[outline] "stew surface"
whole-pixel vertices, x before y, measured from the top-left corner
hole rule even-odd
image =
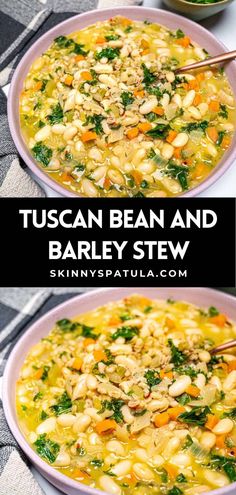
[[[115,495],[197,495],[236,482],[236,354],[227,352],[213,356],[208,351],[215,345],[236,337],[236,325],[226,316],[213,307],[202,309],[183,301],[163,300],[151,300],[135,294],[120,301],[111,303],[71,320],[66,317],[56,323],[52,331],[30,350],[22,368],[17,386],[17,411],[20,428],[29,443],[41,458],[66,475],[85,484]]]
[[[209,54],[180,29],[173,31],[154,23],[133,21],[122,17],[115,17],[66,36],[60,35],[43,55],[33,63],[25,81],[20,100],[20,116],[23,136],[35,159],[54,180],[73,192],[92,197],[101,196],[105,197],[130,196],[162,197],[178,195],[196,186],[210,174],[230,145],[235,125],[235,103],[231,89],[223,70],[217,68],[178,75],[174,72],[175,68],[207,58]]]

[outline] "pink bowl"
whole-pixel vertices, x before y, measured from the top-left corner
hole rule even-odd
[[[105,304],[110,301],[118,300],[133,293],[139,293],[151,298],[158,298],[165,299],[169,298],[180,299],[190,302],[202,307],[216,306],[221,311],[227,313],[230,318],[236,319],[236,311],[235,298],[226,294],[206,288],[117,288],[110,289],[101,289],[93,291],[84,295],[75,297],[58,306],[46,314],[33,324],[16,344],[8,360],[5,370],[3,380],[3,406],[7,421],[10,428],[19,445],[31,461],[44,477],[60,490],[69,495],[105,495],[102,491],[88,487],[62,474],[42,460],[33,450],[26,441],[21,432],[18,426],[16,414],[15,399],[15,385],[19,375],[19,371],[28,352],[31,347],[48,334],[56,321],[65,317],[71,318],[81,313],[89,311]],[[235,495],[236,491],[236,482],[230,485],[207,493],[207,495]]]
[[[68,190],[62,186],[40,168],[28,150],[21,134],[19,118],[19,110],[18,106],[19,96],[22,90],[24,80],[33,61],[45,51],[56,37],[62,34],[66,35],[76,30],[81,29],[98,21],[102,21],[117,15],[123,15],[135,20],[143,20],[148,19],[152,21],[166,26],[171,29],[181,28],[196,42],[203,46],[211,55],[215,55],[227,51],[227,48],[208,31],[201,26],[191,21],[184,17],[162,10],[150,8],[136,7],[117,7],[101,10],[94,10],[71,18],[59,24],[45,34],[38,40],[31,47],[24,56],[15,71],[11,84],[8,101],[8,117],[11,133],[16,146],[20,154],[25,162],[34,173],[46,184],[56,191],[65,196],[72,197],[78,197],[79,195]],[[180,196],[195,196],[213,184],[229,167],[236,157],[236,132],[231,146],[225,153],[218,165],[208,177],[208,178],[196,187]],[[233,61],[228,63],[226,73],[228,77],[236,100],[236,62]]]

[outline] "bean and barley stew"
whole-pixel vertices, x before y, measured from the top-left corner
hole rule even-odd
[[[66,36],[58,36],[46,52],[33,63],[25,80],[20,100],[20,111],[21,127],[24,138],[35,159],[53,179],[71,191],[86,196],[116,197],[120,196],[161,197],[178,195],[196,186],[210,174],[230,145],[235,125],[235,101],[228,81],[222,69],[217,68],[177,75],[174,71],[177,67],[207,58],[209,54],[180,29],[172,31],[165,27],[146,21],[134,21],[121,17],[117,17],[101,22]]]
[[[214,307],[202,309],[183,301],[163,300],[151,300],[139,295],[133,295],[121,301],[111,303],[71,320],[65,317],[56,323],[52,331],[29,351],[21,371],[17,386],[17,413],[20,427],[27,440],[40,457],[61,472],[77,481],[115,495],[196,495],[236,482],[236,354],[227,352],[211,356],[209,350],[216,344],[236,337],[236,326],[227,316]]]

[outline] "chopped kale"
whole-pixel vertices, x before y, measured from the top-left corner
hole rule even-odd
[[[148,306],[144,308],[143,312],[146,314],[147,314],[152,311],[153,307],[152,306]]]
[[[218,131],[218,138],[216,142],[216,143],[219,147],[222,143],[224,137],[226,133],[226,131],[222,130],[223,131]]]
[[[32,149],[33,152],[36,160],[40,163],[45,166],[49,166],[48,165],[52,157],[52,149],[43,144],[41,143],[43,142],[37,142]]]
[[[223,417],[228,417],[234,419],[236,419],[236,407],[227,412],[224,412]]]
[[[192,424],[200,426],[204,426],[207,420],[207,415],[211,413],[211,409],[207,406],[203,408],[201,407],[193,407],[191,411],[182,413],[178,416],[178,420],[183,422],[187,424]]]
[[[47,419],[48,418],[48,414],[43,410],[42,410],[40,415],[40,419],[43,420]]]
[[[168,489],[167,495],[182,495],[183,493],[183,491],[179,488],[175,486],[173,486],[173,489],[172,487],[169,491]]]
[[[122,423],[124,420],[123,415],[121,409],[125,403],[123,400],[116,399],[112,399],[111,401],[106,400],[102,401],[102,409],[97,413],[101,414],[106,410],[113,411],[113,413],[111,417],[110,415],[110,419],[114,419],[117,423]]]
[[[70,412],[72,407],[72,402],[70,398],[67,393],[68,392],[64,392],[59,398],[56,405],[55,403],[52,407],[51,405],[51,409],[55,414],[57,416],[61,415],[61,414]]]
[[[81,335],[86,338],[90,338],[96,340],[98,338],[98,334],[93,333],[94,327],[91,327],[84,324],[78,323],[80,324],[78,324],[81,329]]]
[[[145,372],[144,376],[150,389],[155,386],[159,384],[161,382],[161,378],[160,377],[159,372],[153,369],[150,369]]]
[[[84,165],[81,163],[77,164],[74,168],[74,170],[80,172],[85,170],[85,165]]]
[[[188,185],[188,177],[189,171],[188,167],[180,165],[175,164],[173,161],[169,161],[169,162],[166,169],[165,169],[164,173],[174,179],[177,179],[182,188],[182,190],[187,190],[189,186]]]
[[[187,479],[184,474],[180,473],[176,478],[176,482],[181,483],[186,483],[187,481]]]
[[[117,40],[121,37],[117,34],[109,34],[111,35],[106,35],[105,37],[106,41],[110,41]]]
[[[236,481],[236,469],[235,458],[233,457],[226,457],[218,455],[213,454],[211,457],[210,466],[214,469],[222,469],[228,477],[231,483]]]
[[[174,304],[175,302],[175,300],[171,298],[168,298],[166,302],[169,304]]]
[[[137,327],[133,326],[124,326],[117,329],[116,332],[111,335],[112,340],[116,340],[117,338],[122,337],[127,341],[131,340],[135,335],[138,335],[139,331]]]
[[[191,447],[194,442],[193,441],[193,440],[189,434],[186,437],[186,438],[185,442],[183,446],[183,450],[186,450]]]
[[[155,112],[151,112],[147,114],[146,117],[149,122],[153,122],[158,118],[157,114],[153,113]]]
[[[61,123],[63,119],[64,113],[63,115],[63,110],[59,102],[53,107],[52,106],[52,110],[51,114],[46,117],[50,124],[51,125],[58,124],[56,123]]]
[[[44,365],[43,368],[43,373],[41,377],[41,380],[44,381],[48,378],[48,373],[50,369],[50,367],[46,365]]]
[[[187,405],[192,399],[192,398],[189,394],[185,393],[183,393],[183,394],[177,397],[176,398],[177,402],[181,404],[182,405]]]
[[[100,60],[103,58],[107,58],[108,60],[112,60],[119,56],[120,52],[120,49],[118,48],[107,47],[100,50],[102,51],[96,52],[95,57],[96,60]]]
[[[227,119],[228,117],[228,111],[226,105],[222,104],[220,104],[220,109],[219,116],[221,116],[223,118]]]
[[[185,33],[179,28],[180,29],[177,29],[174,35],[175,38],[179,39],[185,37]]]
[[[143,70],[143,73],[144,77],[142,82],[147,86],[148,86],[155,82],[157,78],[157,76],[151,71],[148,68],[143,62],[141,66]]]
[[[43,397],[43,393],[42,392],[38,392],[33,398],[34,403],[35,402],[39,400]]]
[[[78,55],[85,55],[88,53],[83,49],[84,45],[83,44],[79,44],[77,43],[73,40],[62,35],[58,37],[54,40],[54,41],[58,47],[59,48],[61,49],[66,48],[70,48],[73,50],[70,50]]]
[[[192,366],[182,366],[178,367],[178,366],[174,368],[176,372],[180,375],[187,375],[193,378],[197,377],[199,370],[195,370]]]
[[[168,339],[168,344],[170,348],[171,352],[171,361],[175,366],[179,366],[186,362],[188,358],[187,357],[185,354],[176,347],[171,339]]]
[[[86,455],[87,451],[82,447],[78,446],[77,448],[76,446],[76,451],[79,456],[81,456],[81,457]]]
[[[39,120],[38,125],[38,127],[39,129],[44,127],[46,124],[41,120]]]
[[[127,321],[133,318],[132,317],[130,314],[125,313],[119,316],[120,320],[124,322],[125,321]]]
[[[40,456],[41,457],[51,463],[54,463],[58,454],[60,450],[60,446],[55,442],[52,441],[46,437],[46,434],[41,434],[34,443],[37,452]]]
[[[99,459],[92,459],[90,462],[91,465],[99,468],[100,466],[101,468],[104,463],[104,461]]]
[[[147,411],[147,409],[142,409],[144,410],[138,410],[133,413],[133,415],[139,417],[144,415]]]
[[[121,98],[123,106],[125,107],[132,104],[134,102],[134,98],[131,92],[127,92],[125,91],[121,93]]]
[[[170,125],[168,124],[157,124],[154,128],[150,130],[146,133],[147,135],[152,137],[153,138],[164,139],[166,138],[168,134],[170,129]]]
[[[190,132],[194,130],[202,130],[205,134],[207,127],[208,129],[209,123],[209,122],[205,120],[204,121],[198,122],[191,122],[184,126],[183,126],[181,130],[183,131]]]
[[[99,135],[104,133],[101,123],[103,119],[104,120],[105,117],[101,115],[95,114],[93,115],[87,116],[86,120],[84,125],[93,124],[94,126],[93,130]]]
[[[56,323],[60,330],[64,333],[75,331],[78,327],[79,324],[76,322],[71,322],[71,320],[65,318],[56,322]]]
[[[218,309],[213,306],[209,307],[208,311],[208,315],[209,317],[213,317],[219,315],[219,313]]]
[[[48,80],[44,79],[42,81],[42,85],[40,89],[41,92],[44,92],[46,88],[46,86],[48,82]]]

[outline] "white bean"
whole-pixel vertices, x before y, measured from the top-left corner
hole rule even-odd
[[[113,68],[111,64],[105,64],[97,63],[94,67],[93,65],[93,70],[95,70],[95,72],[102,74],[109,74],[113,72]]]
[[[52,417],[47,418],[47,419],[37,426],[36,430],[37,434],[40,434],[49,433],[55,430],[56,428],[56,418]]]
[[[203,102],[199,104],[198,107],[202,116],[203,116],[207,113],[208,109],[208,104],[204,102]]]
[[[146,450],[142,448],[137,448],[135,451],[135,457],[139,460],[143,462],[148,462],[149,460],[149,458]]]
[[[153,456],[151,460],[153,465],[156,467],[158,467],[164,464],[165,460],[161,455],[156,454],[156,455]]]
[[[110,452],[114,453],[119,456],[124,456],[125,454],[125,450],[123,446],[119,441],[115,440],[109,440],[106,445],[106,449]]]
[[[87,386],[86,384],[87,376],[86,374],[82,374],[79,378],[77,383],[73,391],[72,398],[72,400],[77,400],[75,399],[81,398],[85,396],[87,391]]]
[[[125,406],[122,406],[121,411],[123,415],[124,419],[127,424],[131,424],[133,423],[135,418],[134,417],[131,413],[129,407],[127,405],[123,405]]]
[[[86,384],[88,389],[91,390],[96,390],[98,382],[96,377],[94,375],[90,374],[88,374],[87,377]]]
[[[211,143],[208,143],[207,146],[207,151],[211,156],[216,157],[217,155],[217,150],[215,146]]]
[[[168,399],[164,398],[163,399],[157,400],[157,399],[152,400],[151,402],[147,404],[147,410],[154,412],[154,411],[159,410],[164,410],[168,408],[169,404],[169,403]]]
[[[218,435],[221,435],[226,434],[231,432],[234,426],[234,421],[229,418],[224,418],[220,420],[212,430],[212,432]]]
[[[175,104],[176,102],[176,104],[180,109],[182,106],[182,100],[180,95],[176,93],[173,97],[172,100]]]
[[[54,124],[51,128],[53,133],[56,134],[58,134],[59,135],[64,133],[66,128],[63,124]]]
[[[173,156],[174,150],[174,149],[172,145],[168,143],[164,143],[163,147],[162,148],[161,153],[164,158],[168,160]]]
[[[112,467],[112,471],[115,475],[119,477],[122,476],[122,477],[126,475],[130,472],[132,465],[131,461],[127,460],[122,460],[124,461],[121,461],[114,466]]]
[[[196,93],[195,90],[190,90],[190,92],[189,90],[183,99],[183,107],[185,108],[189,107],[193,103],[195,96]]]
[[[203,472],[205,480],[210,483],[215,487],[220,487],[218,488],[225,486],[229,484],[229,480],[228,479],[224,474],[216,472],[214,469],[214,471],[206,469]]]
[[[176,437],[172,437],[168,442],[165,448],[164,453],[165,457],[167,458],[171,457],[174,453],[179,448],[180,444],[180,439]]]
[[[40,57],[34,61],[32,65],[31,70],[37,71],[41,69],[44,65],[44,59],[41,57]]]
[[[182,147],[186,145],[189,139],[188,135],[185,133],[179,133],[172,142],[172,146],[177,147]]]
[[[101,167],[97,167],[92,173],[92,178],[96,181],[98,181],[103,178],[106,174],[107,170],[107,166],[99,166]]]
[[[102,475],[99,479],[99,483],[101,488],[106,492],[112,495],[121,495],[121,489],[110,476],[106,475]]]
[[[78,130],[76,126],[71,126],[67,127],[63,135],[64,140],[67,141],[71,140],[76,134],[77,134]]]
[[[222,386],[221,381],[219,378],[219,377],[216,376],[212,376],[210,380],[210,383],[214,385],[215,385],[219,392],[220,391],[222,390]]]
[[[87,429],[91,422],[91,417],[87,414],[81,414],[76,421],[73,426],[73,431],[76,433],[83,432]]]
[[[148,175],[154,172],[156,168],[155,164],[150,161],[144,161],[138,165],[137,168],[140,171],[145,174],[149,174]]]
[[[94,446],[97,445],[101,444],[101,441],[97,433],[94,432],[89,435],[89,441],[90,445]]]
[[[193,106],[189,106],[191,107],[188,107],[188,111],[191,115],[193,117],[197,120],[200,120],[201,118],[201,113],[199,109]]]
[[[207,450],[209,450],[215,445],[216,441],[216,436],[214,433],[210,432],[203,432],[202,436],[201,437],[200,442],[203,448]]]
[[[76,420],[76,416],[72,414],[62,414],[58,416],[57,421],[58,424],[64,427],[68,427],[73,425]]]
[[[90,149],[88,154],[89,158],[91,158],[96,161],[101,162],[102,160],[102,156],[101,152],[98,148],[94,147]]]
[[[233,390],[236,386],[236,370],[234,370],[230,372],[225,380],[224,379],[223,385],[223,389],[225,392],[229,392]]]
[[[182,468],[187,467],[191,465],[191,457],[187,454],[181,453],[179,453],[175,455],[171,458],[171,463],[178,466]]]
[[[206,383],[206,379],[205,375],[204,375],[201,373],[200,372],[197,376],[197,377],[194,382],[197,387],[198,387],[201,391],[202,387],[203,389]]]
[[[169,395],[172,397],[176,397],[184,393],[187,388],[191,383],[191,379],[190,377],[186,375],[182,375],[181,377],[177,378],[175,382],[169,387]]]
[[[200,361],[207,363],[211,360],[211,356],[209,352],[205,350],[204,350],[199,353],[199,357]]]
[[[134,164],[135,166],[139,164],[142,159],[143,159],[146,154],[146,150],[143,148],[142,148],[137,151],[132,159],[133,166]]]
[[[56,466],[61,467],[70,465],[71,459],[69,454],[65,452],[60,452],[57,457],[54,463],[53,462],[54,466]]]
[[[170,71],[168,72],[166,72],[166,77],[167,81],[171,83],[175,80],[175,76],[174,72]]]
[[[51,133],[51,127],[50,125],[46,125],[37,132],[34,137],[35,141],[38,142],[46,140],[50,135]]]
[[[155,98],[151,98],[151,99],[143,103],[139,108],[139,112],[144,115],[149,113],[154,109],[157,104],[157,101],[156,96]]]
[[[83,192],[88,196],[90,197],[94,197],[98,196],[98,191],[97,189],[89,179],[85,178],[82,181]]]
[[[117,86],[117,82],[115,78],[109,75],[105,74],[101,74],[99,77],[99,81],[104,84],[108,87],[111,88],[115,86]]]
[[[169,57],[170,55],[170,49],[168,48],[164,48],[165,47],[161,48],[158,48],[157,50],[157,54],[161,56]]]
[[[133,469],[134,473],[139,479],[147,481],[150,481],[154,479],[154,475],[152,471],[146,464],[142,463],[136,463],[133,465]]]
[[[160,101],[161,104],[164,108],[168,106],[166,105],[168,105],[170,101],[170,97],[168,93],[164,93]]]
[[[111,181],[116,184],[121,185],[125,184],[124,183],[124,179],[122,175],[119,171],[114,169],[110,169],[107,174]]]

